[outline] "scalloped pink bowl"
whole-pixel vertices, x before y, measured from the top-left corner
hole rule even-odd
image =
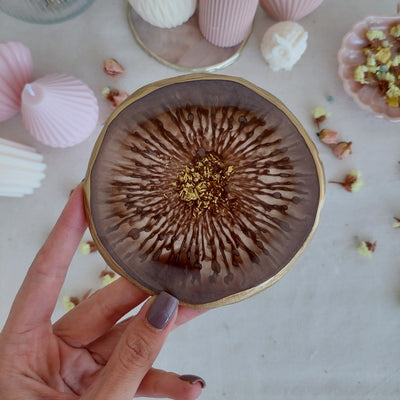
[[[361,51],[368,43],[365,37],[365,33],[370,29],[387,30],[388,27],[394,24],[400,24],[400,16],[391,17],[379,16],[369,16],[357,23],[353,27],[344,37],[338,55],[338,74],[343,83],[345,92],[349,95],[360,108],[369,112],[377,117],[386,119],[395,122],[400,122],[400,107],[392,107],[387,104],[377,88],[373,88],[356,82],[353,77],[355,68],[359,65],[365,62],[365,58]]]

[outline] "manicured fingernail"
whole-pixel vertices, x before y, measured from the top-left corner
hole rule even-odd
[[[148,322],[157,329],[163,329],[168,323],[175,311],[178,305],[178,300],[166,292],[161,292],[157,297],[153,303],[148,313],[147,318]]]
[[[192,384],[199,382],[201,385],[203,389],[206,385],[206,382],[200,377],[195,375],[191,375],[187,374],[189,375],[183,375],[178,378],[184,381],[186,381]]]

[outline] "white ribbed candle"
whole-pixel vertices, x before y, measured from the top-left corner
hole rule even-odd
[[[230,47],[235,46],[242,42],[247,36],[250,33],[256,10],[257,10],[258,0],[199,0],[199,27],[201,32],[206,39],[213,44],[220,47]]]
[[[35,149],[24,145],[0,138],[0,196],[15,197],[21,197],[26,194],[32,194],[33,190],[41,185],[41,181],[45,176],[44,171],[46,166],[43,162],[43,156],[37,153]]]

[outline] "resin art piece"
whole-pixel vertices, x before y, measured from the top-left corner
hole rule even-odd
[[[313,143],[299,122],[281,102],[269,93],[242,79],[220,75],[192,74],[156,82],[138,90],[110,116],[94,148],[84,183],[86,211],[92,235],[98,249],[110,267],[149,293],[169,292],[185,304],[198,308],[210,308],[239,301],[257,293],[271,285],[284,275],[308,243],[317,225],[325,191],[324,172]]]

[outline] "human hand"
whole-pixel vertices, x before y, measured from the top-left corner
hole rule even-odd
[[[61,318],[52,326],[51,317],[72,258],[87,226],[83,205],[82,186],[77,186],[49,237],[35,258],[17,295],[4,328],[0,335],[0,399],[5,400],[78,400],[131,400],[134,396],[157,397],[187,400],[197,398],[201,393],[204,382],[201,378],[191,375],[181,376],[151,367],[171,330],[202,312],[179,306],[175,298],[164,292],[148,300],[136,315],[117,323],[125,314],[143,302],[148,296],[138,288],[121,278],[95,293]]]

